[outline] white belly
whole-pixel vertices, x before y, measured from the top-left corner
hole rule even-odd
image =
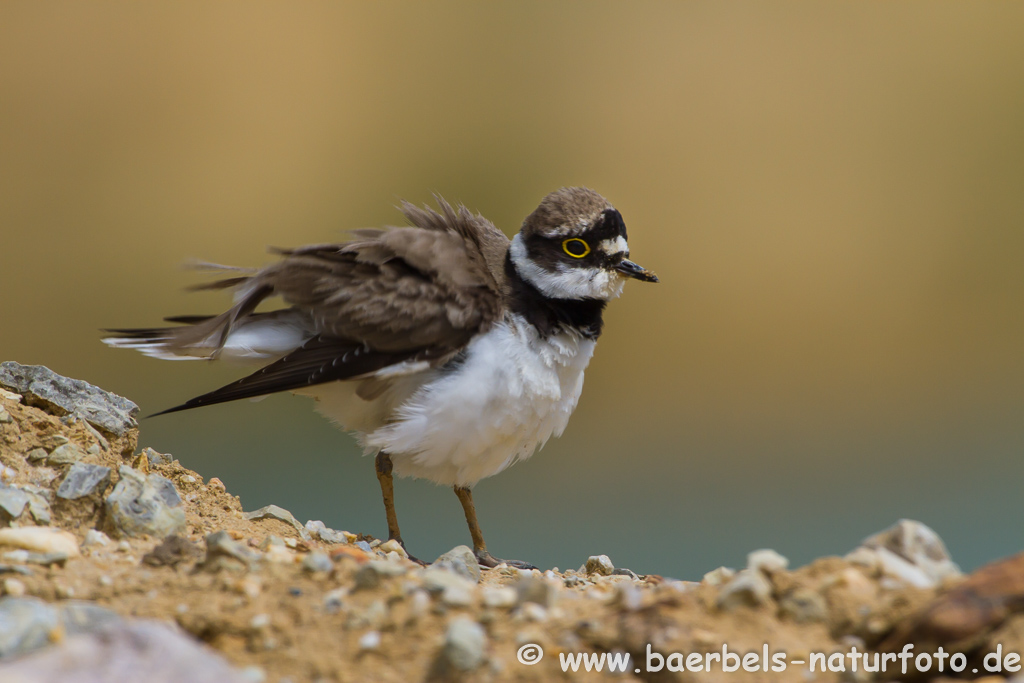
[[[560,436],[577,404],[583,386],[583,373],[594,351],[595,342],[565,333],[541,340],[533,327],[514,317],[470,342],[463,365],[450,372],[431,371],[421,386],[393,412],[390,423],[360,436],[367,447],[390,452],[397,475],[421,477],[444,485],[469,486],[508,467],[517,460],[528,458],[552,436]]]

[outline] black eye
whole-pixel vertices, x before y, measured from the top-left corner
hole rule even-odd
[[[575,258],[582,258],[589,254],[591,250],[587,242],[579,238],[570,238],[563,241],[562,246],[565,253]]]

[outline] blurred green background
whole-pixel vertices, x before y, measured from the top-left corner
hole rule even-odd
[[[0,9],[0,359],[43,365],[131,397],[149,414],[232,380],[245,371],[201,363],[167,363],[102,346],[97,328],[154,325],[163,315],[217,312],[226,301],[217,294],[183,294],[199,278],[179,268],[188,257],[248,266],[268,262],[265,247],[339,240],[346,229],[399,223],[398,200],[428,201],[433,191],[478,210],[511,234],[546,193],[563,185],[586,184],[605,194],[625,215],[634,259],[662,276],[660,286],[632,284],[610,308],[579,408],[565,435],[530,460],[476,487],[481,522],[495,554],[566,569],[599,552],[635,570],[692,579],[721,564],[739,565],[752,548],[774,547],[797,563],[853,548],[861,538],[905,516],[933,525],[965,568],[1024,549],[1021,498],[1024,457],[1024,3],[696,2],[79,3],[5,2]],[[373,465],[299,397],[278,396],[142,421],[142,442],[226,483],[249,510],[272,502],[339,529],[386,534]],[[469,539],[455,495],[428,483],[402,479],[397,488],[398,515],[413,553],[428,558]]]

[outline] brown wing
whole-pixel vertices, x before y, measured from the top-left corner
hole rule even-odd
[[[441,212],[404,205],[402,209],[414,227],[357,231],[355,242],[280,250],[282,260],[249,276],[231,278],[228,285],[243,293],[231,310],[212,318],[186,316],[177,320],[194,324],[190,327],[140,331],[149,338],[167,339],[169,349],[177,342],[216,339],[221,346],[232,331],[267,314],[253,312],[263,299],[277,294],[307,321],[315,336],[291,353],[245,378],[164,412],[168,412],[309,386],[335,380],[363,377],[396,363],[413,360],[440,362],[457,353],[473,336],[486,330],[503,315],[501,263],[510,242],[492,224],[460,207],[457,211],[438,197]]]

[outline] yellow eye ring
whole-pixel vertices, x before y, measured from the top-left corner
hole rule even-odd
[[[589,245],[585,240],[578,238],[570,238],[563,241],[562,246],[565,253],[574,258],[582,258],[588,255],[592,251]],[[579,252],[581,248],[583,252]]]

